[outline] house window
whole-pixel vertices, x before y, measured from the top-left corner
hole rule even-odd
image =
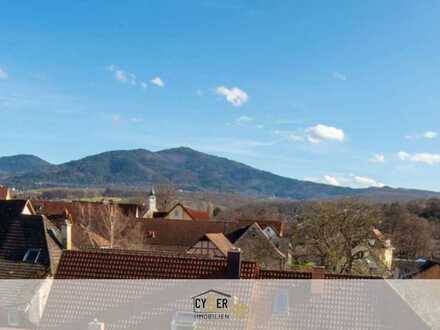
[[[29,248],[31,249],[28,249],[24,256],[23,261],[26,262],[33,263],[37,263],[41,253],[41,249]]]

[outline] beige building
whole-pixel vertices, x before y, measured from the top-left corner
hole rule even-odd
[[[240,249],[243,260],[257,262],[261,269],[284,270],[287,262],[287,257],[275,244],[275,238],[279,238],[275,230],[268,226],[263,230],[259,224],[255,223],[226,234],[220,233],[207,233],[186,252],[189,254],[201,255],[213,258],[226,258],[229,251],[235,249]],[[267,236],[269,232],[272,236]]]
[[[176,203],[172,208],[167,211],[159,211],[157,208],[157,202],[155,193],[153,188],[149,195],[149,208],[142,218],[149,219],[160,218],[168,220],[210,220],[210,215],[209,211],[195,210],[185,206],[181,203]]]
[[[232,250],[236,247],[229,241],[223,233],[208,233],[201,238],[198,242],[187,251],[188,254],[196,255],[200,255],[207,256],[211,258],[220,258],[222,259],[227,257],[228,251]]]

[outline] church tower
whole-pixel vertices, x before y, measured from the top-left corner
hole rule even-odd
[[[154,218],[154,213],[157,212],[158,212],[157,205],[156,197],[154,189],[154,186],[152,186],[152,188],[149,194],[148,201],[149,199],[149,207],[147,212],[145,213],[144,218]]]

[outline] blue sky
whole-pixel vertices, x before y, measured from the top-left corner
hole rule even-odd
[[[440,1],[336,1],[223,1],[211,0],[189,1],[76,1],[69,4],[56,1],[0,1],[0,138],[0,155],[32,153],[56,164],[107,150],[141,148],[153,150],[183,146],[226,157],[285,176],[356,187],[383,185],[440,190],[440,92],[440,53],[439,32]]]

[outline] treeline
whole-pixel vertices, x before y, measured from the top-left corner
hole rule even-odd
[[[416,200],[408,202],[380,203],[374,203],[363,200],[348,199],[322,202],[272,201],[258,201],[234,209],[230,209],[220,212],[217,217],[223,220],[245,219],[266,220],[284,220],[290,224],[291,235],[296,235],[298,230],[297,224],[301,223],[306,224],[311,222],[315,219],[324,219],[328,217],[329,210],[343,201],[350,201],[345,207],[350,208],[349,204],[352,204],[351,208],[359,208],[361,204],[367,209],[374,208],[374,220],[371,224],[381,230],[387,238],[391,239],[395,256],[400,258],[433,257],[440,257],[440,199]],[[303,227],[311,230],[308,224]],[[337,214],[334,219],[342,216]],[[328,207],[318,207],[324,204]],[[313,219],[310,215],[312,209]],[[306,234],[303,229],[301,233]]]

